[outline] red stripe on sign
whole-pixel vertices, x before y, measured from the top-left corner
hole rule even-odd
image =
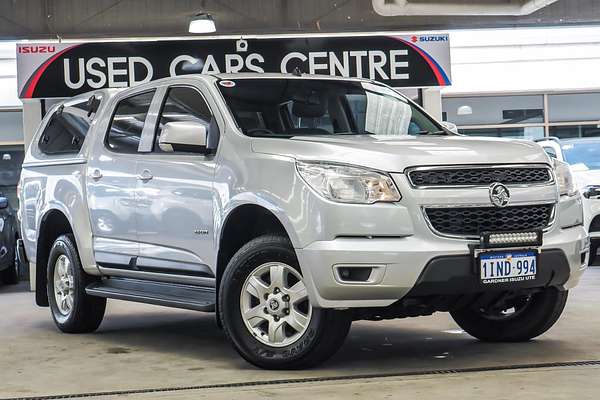
[[[46,69],[59,57],[69,50],[79,46],[79,44],[69,47],[64,49],[57,53],[47,60],[37,69],[32,77],[28,83],[24,91],[24,96],[21,98],[32,98],[38,83]]]
[[[419,47],[410,42],[398,37],[393,37],[393,38],[402,42],[414,50],[424,59],[431,69],[437,81],[439,86],[449,86],[450,82],[445,73],[436,61],[429,54]]]

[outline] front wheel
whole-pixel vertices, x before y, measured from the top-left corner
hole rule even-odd
[[[219,316],[226,334],[242,357],[256,366],[271,369],[294,369],[311,367],[325,360],[334,354],[344,342],[351,324],[350,314],[339,311],[314,308],[310,303],[294,250],[287,238],[269,235],[254,239],[242,247],[230,261],[221,280],[219,296]]]
[[[473,307],[468,307],[450,312],[453,318],[459,326],[471,335],[483,341],[496,342],[516,342],[527,341],[544,333],[554,325],[564,310],[568,295],[568,291],[561,291],[551,287],[535,293],[524,295],[517,295],[505,300],[502,304],[484,309]]]
[[[85,288],[96,279],[83,271],[73,236],[69,234],[58,237],[51,248],[48,267],[47,286],[49,303],[53,319],[60,330],[67,333],[86,333],[95,331],[102,321],[105,311],[106,299],[89,295],[85,292]]]

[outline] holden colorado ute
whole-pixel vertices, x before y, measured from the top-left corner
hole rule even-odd
[[[107,297],[215,313],[220,327],[243,358],[262,368],[305,368],[326,360],[341,347],[353,320],[376,320],[427,315],[447,311],[466,332],[483,341],[526,341],[547,331],[561,315],[569,292],[579,281],[588,261],[589,242],[582,218],[582,202],[567,166],[549,158],[540,146],[530,141],[467,137],[451,132],[394,89],[373,81],[295,74],[242,74],[209,76],[193,75],[158,80],[120,91],[101,90],[64,101],[47,113],[27,152],[20,181],[21,247],[35,271],[36,304],[48,307],[59,330],[71,333],[95,331],[103,319]]]

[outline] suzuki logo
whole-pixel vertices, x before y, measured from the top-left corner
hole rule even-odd
[[[25,54],[46,53],[53,53],[56,51],[56,47],[53,45],[29,45],[27,46],[22,46],[18,47],[18,52],[21,54]]]
[[[448,36],[444,36],[440,35],[439,36],[431,35],[426,35],[418,36],[414,35],[413,37],[412,35],[410,40],[414,43],[419,42],[447,42],[448,40]]]
[[[510,193],[507,187],[501,183],[497,183],[490,184],[489,193],[490,200],[494,206],[499,207],[504,207],[509,204],[510,198]]]

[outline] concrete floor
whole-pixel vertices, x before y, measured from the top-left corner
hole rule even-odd
[[[563,317],[552,330],[535,341],[516,344],[494,344],[480,343],[459,330],[448,315],[440,313],[430,317],[379,322],[359,322],[354,324],[347,342],[335,357],[319,368],[307,371],[277,372],[259,370],[243,361],[230,346],[215,325],[212,315],[116,301],[110,301],[105,321],[95,334],[68,335],[57,332],[47,309],[34,307],[33,298],[26,285],[0,288],[0,398],[196,386],[318,377],[346,377],[365,374],[389,374],[419,371],[589,360],[600,360],[600,268],[594,267],[589,270],[578,288],[572,292]],[[600,399],[600,367],[579,367],[494,371],[446,375],[376,378],[244,387],[131,394],[127,398],[276,398],[284,394],[290,398],[367,398],[371,400],[397,397],[400,392],[410,398],[464,398],[470,394],[488,399],[577,398]],[[109,394],[97,398],[116,398]]]

